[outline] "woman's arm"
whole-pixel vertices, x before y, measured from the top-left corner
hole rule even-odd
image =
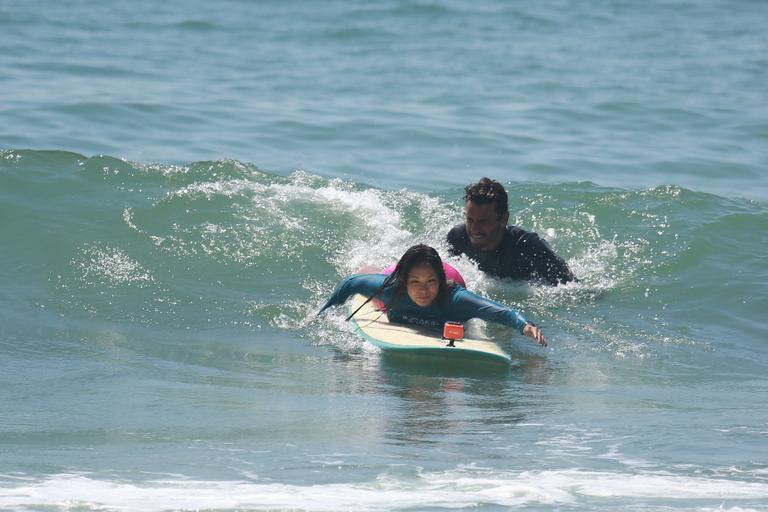
[[[542,346],[547,346],[546,340],[540,329],[528,320],[517,310],[478,295],[463,289],[459,289],[454,294],[452,298],[455,308],[459,309],[466,318],[477,318],[514,327],[524,335],[531,338]]]
[[[367,296],[371,296],[380,288],[387,276],[379,274],[364,274],[360,275],[355,275],[347,278],[338,285],[334,292],[322,308],[319,313],[321,313],[328,308],[335,305],[342,304],[351,296],[357,293]]]
[[[523,334],[531,338],[542,346],[546,347],[547,343],[546,339],[543,333],[537,325],[531,323],[527,323],[523,330]]]

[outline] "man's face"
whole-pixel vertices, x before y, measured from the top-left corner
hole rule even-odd
[[[482,204],[476,204],[471,201],[466,201],[465,208],[466,225],[471,244],[475,250],[493,250],[498,246],[502,239],[504,230],[508,220],[509,212],[499,216],[495,209],[496,203]]]

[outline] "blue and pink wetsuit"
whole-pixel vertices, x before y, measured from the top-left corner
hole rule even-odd
[[[436,328],[442,328],[445,322],[464,322],[472,318],[476,318],[513,327],[522,332],[528,320],[518,311],[470,292],[460,285],[450,287],[447,298],[443,304],[433,304],[427,307],[422,307],[413,302],[405,292],[394,305],[393,298],[395,285],[385,287],[377,297],[388,307],[386,314],[391,322],[411,324]],[[351,296],[358,293],[370,297],[380,289],[387,276],[383,274],[362,274],[352,276],[341,282],[321,310],[321,312],[332,306],[342,304]]]

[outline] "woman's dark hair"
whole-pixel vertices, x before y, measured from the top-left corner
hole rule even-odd
[[[504,215],[508,210],[508,196],[503,186],[498,182],[484,176],[479,182],[468,185],[465,189],[465,202],[470,201],[479,205],[495,203],[495,211],[500,216]]]
[[[409,248],[399,260],[393,272],[389,274],[383,283],[375,293],[351,314],[347,317],[348,321],[368,302],[377,296],[387,287],[394,286],[391,302],[386,306],[391,310],[407,293],[407,280],[412,269],[425,264],[430,266],[438,277],[439,288],[436,300],[437,304],[445,304],[451,285],[447,281],[441,258],[435,249],[423,244],[418,244]]]

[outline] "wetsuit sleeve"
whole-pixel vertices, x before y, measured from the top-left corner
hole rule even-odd
[[[525,236],[525,242],[529,247],[533,269],[535,274],[540,278],[553,285],[564,284],[576,280],[575,277],[564,260],[555,254],[547,242],[539,237],[536,233],[530,233]]]
[[[448,233],[446,239],[448,247],[449,253],[454,256],[458,256],[465,252],[466,252],[466,230],[464,224],[458,224],[451,229]]]
[[[470,292],[465,289],[460,289],[453,294],[452,301],[455,308],[462,312],[466,319],[473,318],[479,318],[491,322],[507,325],[515,328],[522,333],[525,326],[529,321],[517,310]]]
[[[351,276],[340,283],[320,311],[321,312],[332,306],[342,304],[351,296],[358,293],[368,296],[372,295],[380,288],[387,276],[379,274],[363,274]]]

